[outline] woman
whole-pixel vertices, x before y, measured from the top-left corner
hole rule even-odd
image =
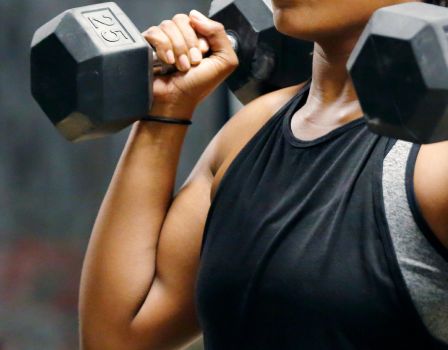
[[[273,0],[274,20],[279,31],[295,37],[315,41],[312,82],[280,90],[263,96],[246,106],[229,121],[210,143],[179,193],[172,198],[173,185],[180,152],[187,126],[154,121],[136,122],[120,160],[94,227],[83,269],[80,300],[81,342],[85,349],[174,349],[190,343],[203,331],[206,349],[418,349],[445,348],[448,341],[448,256],[448,144],[442,143],[420,147],[372,134],[363,122],[361,108],[344,65],[370,15],[380,7],[408,2],[404,0]],[[166,118],[190,120],[197,104],[231,73],[238,63],[222,26],[193,10],[189,15],[179,15],[145,31],[145,36],[165,62],[176,64],[180,72],[154,81],[155,103],[149,114]],[[212,55],[206,58],[201,57],[210,48]]]

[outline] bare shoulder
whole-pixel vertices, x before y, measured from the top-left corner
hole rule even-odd
[[[448,248],[448,141],[439,143],[422,146],[417,159],[415,168],[414,181],[416,197],[422,212],[422,214],[432,230],[440,241]]]
[[[229,120],[216,136],[213,142],[214,154],[213,160],[209,163],[214,177],[211,193],[213,199],[215,191],[227,169],[238,154],[243,148],[272,116],[290,100],[304,85],[304,83],[268,93],[256,99],[244,107]]]

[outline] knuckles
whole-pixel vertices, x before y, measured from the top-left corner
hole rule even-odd
[[[148,28],[143,34],[144,37],[150,44],[160,46],[165,46],[169,45],[169,42],[167,38],[163,35],[161,33],[159,28],[155,26]]]
[[[147,29],[147,30],[143,32],[143,35],[147,38],[154,37],[158,32],[159,28],[155,26],[152,26]]]
[[[188,47],[185,41],[181,42],[177,40],[173,40],[167,33],[171,33],[172,26],[184,25],[188,25],[190,21],[190,17],[188,15],[181,13],[173,15],[172,19],[163,20],[158,26],[151,26],[143,33],[144,37],[152,44],[157,46],[160,48],[167,47],[171,47],[176,55],[179,55],[184,53],[188,55]],[[232,50],[216,56],[219,61],[221,61],[221,67],[226,71],[230,72],[236,69],[239,65],[239,59],[235,52]],[[209,36],[218,37],[226,35],[226,31],[225,26],[221,23],[216,21],[210,20],[208,31]],[[209,48],[208,41],[203,38],[197,38],[199,47],[202,53],[207,52]],[[204,42],[199,45],[200,41]]]
[[[164,20],[160,23],[159,27],[163,29],[166,29],[170,27],[174,24],[172,20]]]
[[[189,22],[189,16],[186,16],[188,15],[181,13],[177,13],[179,14],[174,15],[172,19],[175,22]]]

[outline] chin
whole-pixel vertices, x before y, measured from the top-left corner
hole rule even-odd
[[[281,33],[295,38],[300,39],[311,41],[315,41],[316,38],[320,36],[323,28],[316,27],[316,21],[305,21],[306,15],[299,15],[293,11],[275,9],[274,14],[274,23],[277,30]]]
[[[275,9],[274,14],[274,22],[276,29],[281,33],[299,39],[317,42],[325,42],[334,38],[343,38],[352,36],[361,32],[367,22],[363,18],[347,20],[346,18],[333,18],[332,22],[324,19],[329,17],[324,13],[317,13],[305,10],[299,11],[292,9]]]

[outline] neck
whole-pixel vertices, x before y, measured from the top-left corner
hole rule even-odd
[[[328,44],[328,45],[316,43],[315,46],[313,60],[313,68],[312,81],[310,95],[319,102],[322,106],[330,105],[337,101],[349,103],[358,100],[349,75],[346,69],[346,64],[356,42],[355,42],[351,41],[336,44]]]
[[[341,125],[358,118],[363,114],[352,82],[346,68],[346,63],[358,39],[358,35],[354,35],[350,38],[342,40],[334,40],[330,43],[319,42],[315,44],[313,60],[313,66],[312,81],[308,99],[304,107],[299,111],[300,119],[317,126],[330,127]]]

